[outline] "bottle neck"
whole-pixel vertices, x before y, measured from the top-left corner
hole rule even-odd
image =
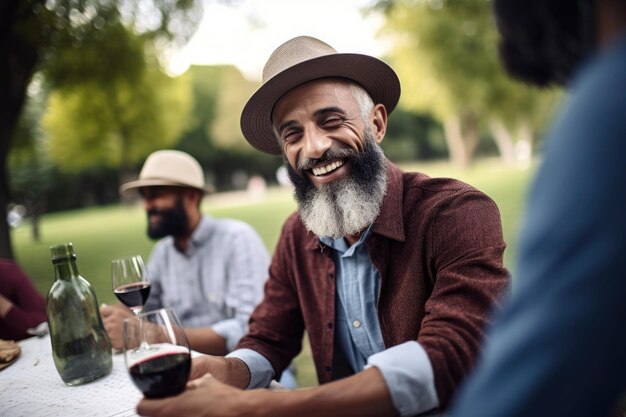
[[[67,258],[68,259],[59,259],[53,262],[53,264],[55,271],[55,279],[60,280],[68,280],[79,275],[75,260]]]

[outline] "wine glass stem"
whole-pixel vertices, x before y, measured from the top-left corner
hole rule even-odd
[[[141,343],[139,347],[139,350],[146,350],[150,349],[150,347],[146,340],[143,329],[143,321],[139,320],[140,331],[141,339]],[[138,307],[140,308],[136,308],[132,309],[135,314],[136,315],[137,315],[142,312],[142,307]]]

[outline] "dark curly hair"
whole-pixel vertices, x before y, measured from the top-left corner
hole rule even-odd
[[[592,48],[595,42],[595,0],[495,0],[493,5],[496,22],[501,38],[499,48],[500,57],[506,70],[513,76],[525,82],[539,86],[560,85],[567,83],[573,71]]]

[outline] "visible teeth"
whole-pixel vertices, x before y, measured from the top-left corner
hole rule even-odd
[[[323,175],[336,169],[343,165],[343,161],[335,161],[325,166],[317,167],[313,168],[312,171],[315,176]]]

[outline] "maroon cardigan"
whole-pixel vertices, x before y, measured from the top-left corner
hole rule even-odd
[[[379,216],[375,221],[366,244],[370,257],[380,274],[381,282],[378,315],[385,345],[389,347],[416,339],[428,354],[433,368],[437,393],[442,407],[447,404],[462,379],[474,365],[490,312],[508,283],[508,273],[502,262],[505,245],[497,206],[489,197],[468,185],[452,179],[432,179],[421,173],[403,173],[397,166],[388,163],[388,188]],[[263,301],[251,315],[249,332],[236,347],[253,349],[267,358],[278,375],[300,351],[304,329],[308,334],[319,381],[323,383],[334,380],[340,356],[334,353],[335,291],[335,268],[331,249],[322,244],[316,236],[307,231],[296,212],[286,222],[274,253]]]

